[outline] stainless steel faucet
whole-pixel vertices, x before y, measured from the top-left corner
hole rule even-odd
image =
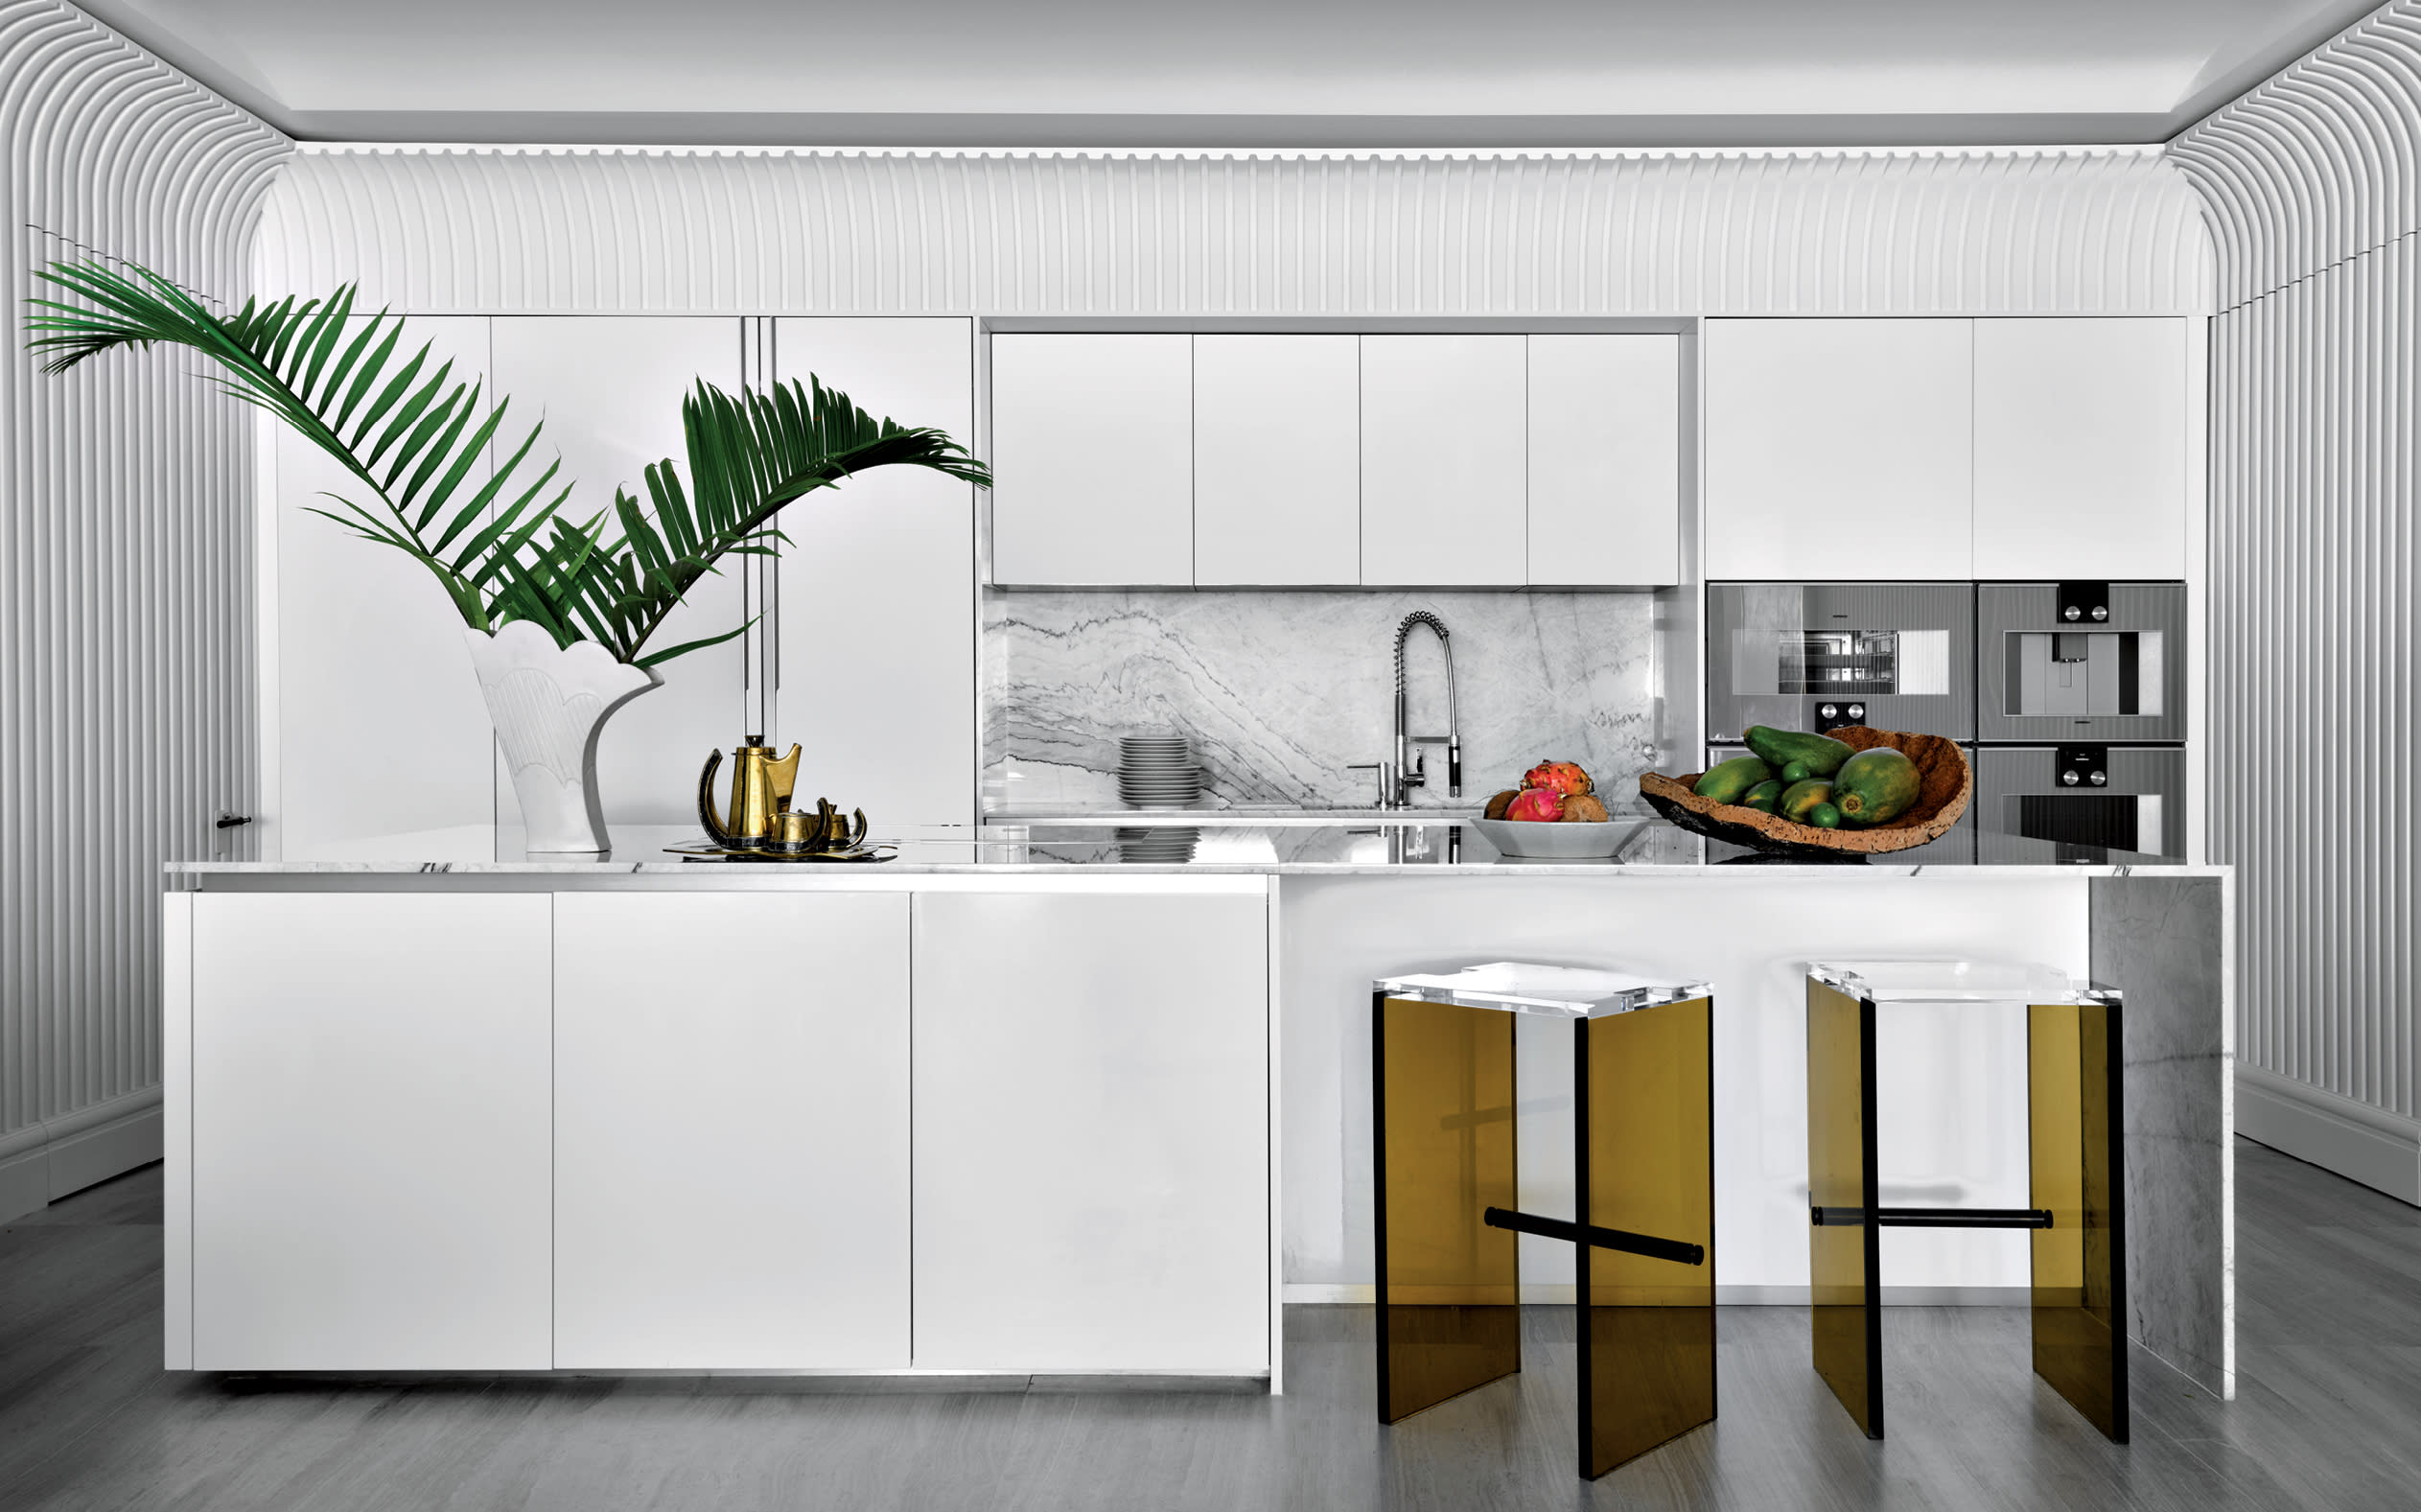
[[[1417,610],[1408,614],[1398,626],[1394,642],[1393,760],[1352,764],[1348,769],[1368,769],[1376,771],[1380,806],[1390,810],[1408,807],[1408,789],[1428,786],[1424,753],[1414,749],[1419,746],[1443,745],[1447,754],[1447,796],[1460,798],[1461,759],[1451,641],[1442,620],[1430,611]],[[1449,728],[1445,734],[1414,735],[1409,733],[1406,645],[1414,627],[1424,625],[1435,633],[1445,656]]]

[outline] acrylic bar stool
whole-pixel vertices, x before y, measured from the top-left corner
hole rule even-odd
[[[1936,962],[1810,963],[1806,989],[1812,1351],[1816,1369],[1871,1439],[1884,1437],[1878,1229],[1885,1227],[2003,1227],[2032,1230],[2033,1368],[2113,1442],[2128,1442],[2121,996],[2114,989],[2076,987],[2062,971],[2043,965]],[[2027,1010],[2030,1207],[2023,1209],[1936,1209],[1877,1206],[1875,1009],[1878,1002],[1933,1005],[2023,1004]]]
[[[1499,963],[1450,973],[1378,979],[1373,998],[1378,1415],[1385,1425],[1521,1369],[1518,1232],[1575,1242],[1578,1307],[1580,1475],[1591,1479],[1715,1416],[1710,989],[1705,983],[1665,984],[1606,971]],[[1576,1215],[1570,1221],[1517,1211],[1515,1015],[1528,1013],[1572,1021]]]

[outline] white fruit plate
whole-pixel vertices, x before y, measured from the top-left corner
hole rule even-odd
[[[1525,859],[1585,860],[1612,858],[1643,822],[1632,820],[1598,823],[1509,821],[1477,818],[1469,822],[1504,856]]]

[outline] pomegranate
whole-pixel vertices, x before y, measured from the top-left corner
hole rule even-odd
[[[1505,818],[1512,821],[1559,822],[1563,818],[1564,795],[1552,789],[1540,787],[1523,790],[1507,806]]]
[[[1525,774],[1523,781],[1525,788],[1551,790],[1563,796],[1577,796],[1590,794],[1594,789],[1593,781],[1583,768],[1573,762],[1543,760]]]

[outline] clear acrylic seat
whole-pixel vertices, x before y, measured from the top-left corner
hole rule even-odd
[[[2079,983],[2065,971],[2039,963],[1938,959],[1934,960],[1810,962],[1807,975],[1848,996],[1874,1003],[1940,1003],[1987,1002],[2028,1005],[2106,1004],[2119,1000],[2116,989]]]
[[[1591,1018],[1711,996],[1711,987],[1703,981],[1668,982],[1610,970],[1500,962],[1469,966],[1451,973],[1409,974],[1375,979],[1372,989],[1381,997],[1454,1004],[1464,1007],[1538,1014],[1571,1019]]]

